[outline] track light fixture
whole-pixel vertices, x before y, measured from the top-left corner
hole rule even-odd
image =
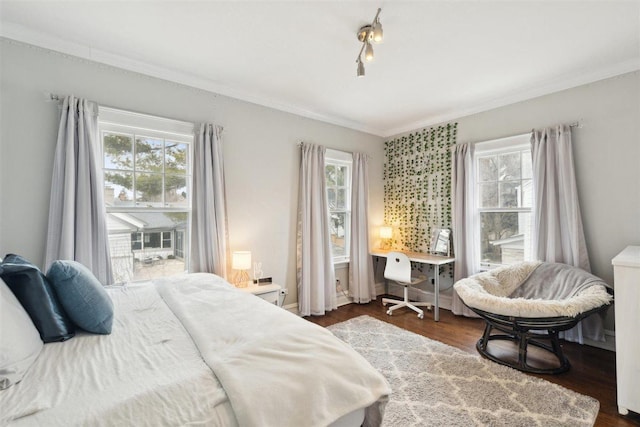
[[[380,43],[383,41],[383,32],[382,25],[380,22],[379,16],[381,12],[381,8],[378,8],[377,12],[371,24],[370,25],[366,25],[360,28],[357,33],[357,38],[362,44],[360,51],[356,60],[357,66],[357,77],[363,77],[365,73],[362,57],[363,51],[365,60],[370,63],[374,58],[374,51],[371,42]]]

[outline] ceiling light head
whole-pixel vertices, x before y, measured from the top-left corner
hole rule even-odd
[[[371,32],[371,36],[372,40],[376,43],[381,43],[383,40],[383,30],[379,18],[376,18]]]
[[[374,58],[374,55],[373,48],[370,42],[367,40],[365,43],[365,51],[364,49],[365,58],[367,62],[371,62]]]
[[[365,75],[365,70],[363,62],[359,59],[357,62],[357,77],[364,77]]]

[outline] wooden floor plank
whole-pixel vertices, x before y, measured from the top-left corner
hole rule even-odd
[[[640,415],[633,413],[625,417],[617,413],[616,388],[615,353],[594,347],[561,341],[563,350],[570,361],[572,367],[568,372],[557,375],[534,375],[580,393],[594,397],[600,402],[600,409],[595,425],[605,427],[613,426],[617,427],[640,426]],[[484,322],[480,319],[473,319],[457,316],[446,310],[440,310],[440,322],[433,322],[433,312],[425,312],[425,317],[422,321],[411,311],[404,309],[396,310],[392,316],[388,316],[379,300],[366,304],[351,304],[343,306],[322,316],[312,316],[305,319],[324,327],[362,315],[367,315],[392,324],[407,330],[461,349],[470,353],[477,354],[475,346],[484,329]]]

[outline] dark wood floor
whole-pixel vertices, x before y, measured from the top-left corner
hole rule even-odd
[[[627,416],[622,416],[617,413],[616,388],[615,353],[589,346],[561,341],[563,350],[573,366],[568,372],[557,375],[535,375],[575,391],[596,398],[600,403],[600,409],[595,426],[640,426],[640,415],[632,413]],[[450,345],[476,355],[475,343],[483,332],[484,324],[482,320],[455,316],[447,310],[440,310],[440,322],[433,322],[433,312],[425,312],[425,319],[420,321],[414,313],[402,308],[391,316],[387,315],[379,300],[368,304],[350,304],[342,307],[323,316],[314,316],[305,318],[321,326],[327,326],[362,315],[368,315],[421,335]]]

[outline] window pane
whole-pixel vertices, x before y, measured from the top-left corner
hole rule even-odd
[[[145,243],[144,244],[145,249],[154,248],[160,248],[161,246],[161,233],[157,232],[152,232],[154,233],[145,233],[144,235],[144,239]]]
[[[496,156],[489,157],[485,157],[479,158],[479,165],[478,163],[479,171],[479,179],[481,182],[492,181],[497,181],[498,177],[498,170],[496,162]]]
[[[345,232],[346,228],[346,213],[330,213],[330,231],[332,247],[332,257],[347,256],[346,249],[346,237]]]
[[[346,207],[346,199],[347,195],[346,193],[346,189],[338,189],[337,194],[338,195],[337,202],[337,209],[345,209]]]
[[[344,186],[345,184],[347,172],[347,167],[345,166],[340,166],[336,168],[337,170],[337,174],[336,181],[338,186]]]
[[[162,174],[154,174],[136,173],[136,203],[140,206],[162,206]]]
[[[328,199],[329,209],[331,210],[336,208],[336,190],[332,188],[329,188],[327,191],[328,195]]]
[[[497,207],[498,205],[498,188],[497,183],[491,183],[479,184],[480,198],[480,207],[484,208]]]
[[[163,162],[164,156],[163,151],[163,141],[155,139],[142,137],[136,139],[136,153],[135,158],[136,164],[135,166],[137,171],[162,172],[163,170]]]
[[[532,178],[532,162],[530,149],[522,152],[522,178]]]
[[[508,264],[525,260],[529,258],[530,237],[531,223],[531,214],[527,212],[523,213],[510,212],[508,213],[488,212],[480,213],[481,223],[481,262],[485,263]]]
[[[104,163],[104,167],[108,169],[116,169],[133,170],[133,137],[130,135],[124,135],[108,133],[103,133]]]
[[[521,174],[520,171],[521,167],[520,158],[520,152],[514,152],[516,153],[503,154],[499,156],[500,171],[499,176],[499,180],[509,180],[520,179]]]
[[[133,173],[125,172],[105,171],[104,178],[104,200],[106,206],[133,206]]]
[[[179,207],[187,206],[187,180],[185,175],[165,175],[165,202],[166,206]]]
[[[520,181],[514,182],[499,182],[500,198],[500,207],[518,207],[519,196],[520,190]]]
[[[172,246],[171,232],[162,232],[162,247],[166,249],[167,248],[171,248]]]
[[[169,141],[166,141],[165,150],[165,173],[178,173],[180,172],[185,173],[187,169],[187,160],[188,146],[187,144]]]
[[[326,165],[325,169],[326,183],[327,186],[335,186],[336,184],[336,167],[333,165]]]
[[[188,212],[167,213],[155,212],[139,212],[131,211],[124,213],[107,213],[107,224],[112,262],[112,266],[116,283],[129,281],[144,280],[182,273],[186,270],[184,255],[186,246]],[[171,239],[173,235],[180,236],[180,248],[173,244]],[[136,228],[141,224],[145,224],[145,229],[154,231],[147,231]]]

